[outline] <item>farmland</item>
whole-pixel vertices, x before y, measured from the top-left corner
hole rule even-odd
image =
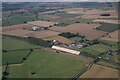
[[[97,28],[99,29],[99,30],[107,32],[112,32],[119,29],[118,24],[104,23],[106,24],[104,24]]]
[[[86,73],[81,76],[81,78],[118,78],[118,71],[114,69],[106,67],[105,67],[98,65],[93,65],[91,69],[86,72]]]
[[[39,46],[31,44],[27,42],[22,41],[18,39],[10,38],[12,37],[3,36],[2,41],[3,39],[2,45],[3,43],[2,48],[5,50],[13,50],[18,49],[31,48],[35,48],[39,47]],[[9,44],[9,45],[8,46],[8,44]]]
[[[45,78],[69,78],[73,79],[84,78],[118,78],[118,71],[120,70],[119,66],[120,66],[118,57],[119,47],[119,40],[118,35],[119,31],[118,16],[116,7],[112,3],[107,3],[99,2],[101,3],[93,2],[82,2],[78,3],[70,2],[42,2],[34,2],[36,3],[30,2],[26,2],[18,3],[8,2],[4,3],[3,1],[2,12],[3,16],[2,17],[2,34],[1,32],[2,38],[2,71],[2,79],[17,78]],[[119,4],[115,3],[116,6]]]
[[[55,26],[50,28],[51,30],[65,32],[70,32],[75,34],[80,33],[78,34],[86,36],[86,38],[91,40],[96,39],[100,37],[101,37],[106,34],[106,32],[95,30],[93,29],[100,26],[99,24],[76,24],[78,23],[67,26],[63,27]]]
[[[118,42],[119,38],[118,37],[118,33],[120,30],[117,30],[111,33],[107,36],[100,39],[105,40],[113,41],[116,42],[114,41]]]
[[[84,69],[85,63],[78,58],[72,57],[74,56],[69,56],[62,54],[57,54],[53,52],[46,50],[37,50],[39,51],[34,51],[32,54],[24,64],[20,65],[16,66],[18,65],[11,65],[9,68],[9,74],[10,72],[9,77],[12,78],[25,78],[27,76],[30,78],[58,78],[62,77],[66,78],[70,77],[68,78],[75,76],[76,73],[77,75],[78,71],[82,70],[83,67]],[[31,72],[35,72],[37,74],[35,75],[31,75]],[[51,72],[54,71],[53,73],[48,73]],[[34,60],[36,60],[35,62],[34,64]],[[26,72],[21,72],[24,71]],[[72,63],[72,67],[71,65]],[[30,71],[29,69],[30,67]],[[16,74],[17,72],[17,76]],[[42,64],[39,64],[40,63]],[[34,66],[35,65],[37,66]]]
[[[60,36],[52,36],[54,37],[44,38],[44,40],[56,40],[66,44],[68,44],[72,41],[64,37]]]

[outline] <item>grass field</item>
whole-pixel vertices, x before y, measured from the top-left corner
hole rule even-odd
[[[6,50],[12,50],[19,49],[30,48],[34,48],[39,47],[41,46],[34,45],[27,42],[26,42],[16,39],[6,36],[3,36],[2,39],[2,48]]]
[[[12,64],[16,63],[17,64],[21,63],[22,59],[29,53],[29,50],[24,50],[26,51],[21,50],[23,51],[15,51],[7,52],[3,52],[2,59],[2,64],[4,65],[8,64],[6,63]]]
[[[25,77],[30,78],[59,78],[61,77],[66,78],[75,76],[76,74],[84,68],[85,64],[85,63],[78,58],[74,57],[76,56],[72,56],[65,54],[58,54],[54,52],[52,52],[48,50],[37,50],[33,52],[29,57],[26,62],[21,65],[13,65],[9,66],[9,77],[12,78],[27,78]],[[31,75],[31,72],[37,73],[35,75]]]
[[[70,38],[72,41],[81,41],[83,39],[80,37],[74,37]]]
[[[86,48],[97,51],[102,53],[110,50],[115,50],[119,48],[115,46],[113,47],[111,47],[106,45],[100,44],[95,44],[97,45],[93,45]]]
[[[96,63],[103,66],[112,67],[110,68],[114,68],[117,69],[115,68],[120,69],[120,66],[119,68],[120,65],[117,65],[104,61],[100,61]]]
[[[3,13],[3,17],[4,15],[2,23],[3,26],[8,26],[18,24],[24,23],[29,21],[36,20],[36,17],[33,15],[23,16],[19,14],[15,14],[11,16],[8,17],[8,15],[12,15],[10,14]]]
[[[99,27],[98,28],[103,31],[110,32],[114,32],[112,31],[118,30],[118,24],[114,24],[106,23],[104,24]]]

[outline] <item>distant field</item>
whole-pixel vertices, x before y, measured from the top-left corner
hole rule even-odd
[[[118,42],[119,40],[119,33],[120,29],[118,30],[117,30],[113,32],[112,31],[109,35],[102,38],[100,39],[104,40],[107,40],[115,42]]]
[[[106,23],[97,28],[103,31],[110,32],[114,32],[112,31],[118,30],[118,24],[114,24]]]
[[[84,68],[85,64],[85,63],[78,58],[74,57],[76,56],[72,56],[65,54],[58,54],[54,52],[52,52],[48,50],[37,50],[33,52],[31,56],[29,56],[29,57],[25,63],[21,65],[10,65],[9,68],[9,76],[7,77],[12,78],[71,78],[75,76],[77,74]],[[34,75],[30,74],[33,72],[36,74]]]
[[[66,44],[70,44],[71,42],[71,40],[67,38],[60,36],[52,36],[54,37],[44,38],[44,40],[56,40]]]
[[[81,41],[83,39],[80,37],[74,37],[70,38],[72,41]]]
[[[18,30],[5,31],[4,30],[2,34],[7,35],[17,36],[22,37],[29,37],[42,38],[46,38],[58,35],[60,33],[58,32],[49,30],[37,31],[32,31],[24,29],[16,29]]]
[[[47,27],[54,26],[55,23],[56,25],[56,22],[52,22],[44,21],[31,21],[33,22],[29,22],[27,23],[33,25],[38,26]]]
[[[119,48],[117,47],[111,47],[106,45],[100,44],[95,44],[97,45],[93,45],[86,48],[88,48],[92,50],[93,50],[103,53],[101,52],[105,52],[111,50],[115,50]]]
[[[13,25],[27,23],[25,22],[36,20],[36,17],[33,15],[26,15],[24,16],[18,13],[18,14],[4,13],[3,14],[3,18],[2,25],[4,26],[8,26]]]
[[[95,22],[103,22],[108,23],[119,24],[119,21],[117,20],[109,20],[99,19],[97,20],[92,20]]]
[[[39,46],[31,44],[27,42],[22,41],[17,39],[11,38],[12,37],[3,36],[2,41],[2,48],[6,50],[12,50],[19,49],[30,48],[34,48],[39,47]]]
[[[25,51],[15,51],[7,52],[3,52],[2,57],[2,64],[5,65],[8,63],[11,64],[17,64],[21,63],[22,59],[29,53],[29,49],[27,52],[27,50]]]
[[[94,64],[88,71],[83,74],[80,78],[118,78],[118,70],[107,67],[102,66]]]
[[[81,24],[75,23],[77,24],[72,24],[64,27],[56,26],[49,28],[52,30],[64,32],[68,32],[76,34],[79,33],[79,35],[83,35],[86,36],[87,39],[92,40],[97,39],[101,37],[106,34],[106,32],[98,30],[93,29],[100,26],[100,24],[84,24],[86,23]]]

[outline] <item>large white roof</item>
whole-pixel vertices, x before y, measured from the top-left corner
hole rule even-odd
[[[53,44],[52,48],[58,50],[62,51],[73,54],[78,55],[80,54],[80,51],[72,50],[73,49],[62,48],[64,47],[54,46]]]

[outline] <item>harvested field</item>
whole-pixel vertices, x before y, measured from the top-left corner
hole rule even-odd
[[[3,32],[3,34],[8,35],[10,35],[22,37],[29,37],[29,36],[37,38],[45,38],[58,35],[60,33],[53,31],[48,30],[42,31],[31,31],[20,29],[16,30]]]
[[[58,19],[62,19],[62,17],[54,15],[44,15],[44,16],[55,20]]]
[[[85,14],[86,9],[84,8],[71,8],[69,9],[65,9],[65,12],[71,14]]]
[[[98,19],[100,20],[93,20],[93,22],[100,22],[111,23],[116,24],[120,24],[119,22],[120,20],[104,20]]]
[[[34,27],[32,25],[26,24],[20,24],[18,25],[8,26],[2,27],[2,31],[5,32],[3,31],[8,31],[20,29]]]
[[[28,22],[28,24],[35,25],[36,26],[49,27],[54,25],[55,23],[56,25],[56,22],[52,22],[42,21],[35,21],[31,22]]]
[[[55,40],[59,41],[63,43],[64,43],[68,44],[72,41],[67,38],[60,36],[54,36],[52,37],[43,39],[46,40]]]
[[[105,11],[94,9],[92,10],[86,11],[85,15],[82,16],[82,18],[96,19],[101,18],[99,19],[106,18],[117,18],[118,16],[116,11],[114,10],[109,10]],[[99,16],[102,14],[110,14],[110,16]]]
[[[117,18],[117,16],[106,16],[94,15],[95,14],[91,15],[87,14],[88,15],[83,15],[82,18],[93,19],[100,19],[113,18]]]
[[[73,24],[68,26],[62,27],[55,26],[50,28],[51,29],[56,31],[65,32],[70,32],[75,34],[80,33],[78,34],[82,35],[86,36],[86,38],[91,40],[99,38],[106,34],[106,32],[95,30],[93,29],[101,25],[98,24]]]
[[[113,32],[108,35],[108,36],[101,38],[103,40],[107,40],[114,41],[118,41],[119,40],[118,33],[119,31],[120,33],[120,30],[117,30]]]
[[[91,68],[92,69],[90,69],[81,76],[80,78],[118,78],[118,70],[107,67],[102,66],[94,64]]]

